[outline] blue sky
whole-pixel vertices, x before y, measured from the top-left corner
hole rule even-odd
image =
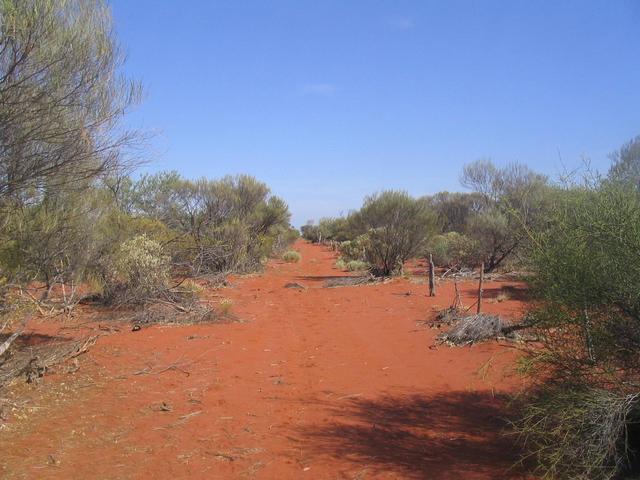
[[[152,141],[147,170],[174,169],[191,178],[248,172],[262,180],[289,203],[295,225],[358,208],[365,195],[387,188],[404,189],[415,195],[461,189],[458,179],[463,164],[484,157],[501,164],[516,160],[554,177],[588,157],[596,168],[607,170],[608,154],[640,132],[640,2],[635,0],[579,1],[445,1],[199,0],[111,0],[117,34],[128,56],[126,72],[146,84],[146,101],[127,118],[128,124],[158,133]]]

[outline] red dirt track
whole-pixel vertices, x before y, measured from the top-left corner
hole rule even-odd
[[[31,401],[0,430],[0,477],[8,479],[224,479],[247,478],[272,479],[514,479],[524,477],[511,467],[517,457],[512,440],[500,434],[505,403],[501,393],[517,390],[522,382],[513,372],[515,349],[493,342],[466,348],[431,347],[438,332],[419,324],[452,302],[453,285],[442,283],[436,298],[426,297],[426,285],[400,278],[384,284],[326,289],[321,287],[328,276],[344,275],[333,267],[334,254],[326,249],[299,241],[296,246],[303,258],[297,265],[273,261],[262,275],[233,278],[231,287],[205,293],[210,299],[231,298],[233,313],[246,322],[234,324],[183,326],[156,326],[133,332],[123,324],[120,331],[103,337],[80,360],[80,370],[74,374],[47,375],[37,387],[20,387]],[[485,311],[515,316],[523,307],[518,300],[494,301],[504,283],[487,282]],[[464,304],[471,305],[476,285],[464,282],[462,289]],[[290,281],[307,286],[304,290],[283,288]]]

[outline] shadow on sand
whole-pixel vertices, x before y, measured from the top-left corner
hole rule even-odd
[[[307,427],[301,432],[310,453],[344,459],[379,472],[392,472],[403,478],[441,479],[474,477],[477,473],[487,478],[514,479],[526,478],[521,468],[515,467],[520,453],[515,444],[515,438],[505,435],[506,421],[502,419],[508,415],[506,399],[495,397],[490,393],[451,392],[432,396],[419,395],[395,397],[390,396],[369,400],[357,399],[347,400],[345,406],[331,408],[336,422],[326,425]]]

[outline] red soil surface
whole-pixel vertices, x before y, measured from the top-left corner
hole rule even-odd
[[[406,279],[359,287],[322,288],[323,280],[343,273],[333,268],[334,255],[325,248],[297,242],[302,259],[297,265],[273,261],[262,275],[233,278],[231,287],[206,293],[217,301],[220,295],[233,300],[233,312],[247,322],[235,324],[182,326],[156,326],[133,332],[124,324],[119,332],[104,336],[81,360],[77,374],[62,373],[46,376],[37,387],[23,386],[19,397],[28,400],[0,431],[0,478],[103,479],[219,479],[252,477],[267,479],[364,479],[368,478],[481,479],[515,479],[523,476],[510,467],[517,458],[512,439],[501,436],[505,403],[502,393],[517,390],[522,382],[513,372],[515,349],[493,342],[466,348],[432,347],[438,331],[419,324],[452,302],[452,284],[442,283],[436,298],[426,297],[426,286]],[[518,300],[495,301],[495,297],[507,283],[487,282],[485,311],[515,316],[524,306]],[[462,284],[463,301],[469,306],[476,291],[473,283]],[[66,328],[63,324],[36,326],[53,334]],[[309,288],[302,290],[283,288],[287,282],[297,282]]]

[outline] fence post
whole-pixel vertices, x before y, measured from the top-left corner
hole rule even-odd
[[[482,262],[481,265],[480,270],[480,274],[478,290],[477,309],[477,314],[481,314],[481,309],[483,294],[484,269],[484,262]]]
[[[433,261],[432,255],[430,252],[429,257],[429,296],[431,297],[435,297],[436,295],[435,271],[435,267]]]

